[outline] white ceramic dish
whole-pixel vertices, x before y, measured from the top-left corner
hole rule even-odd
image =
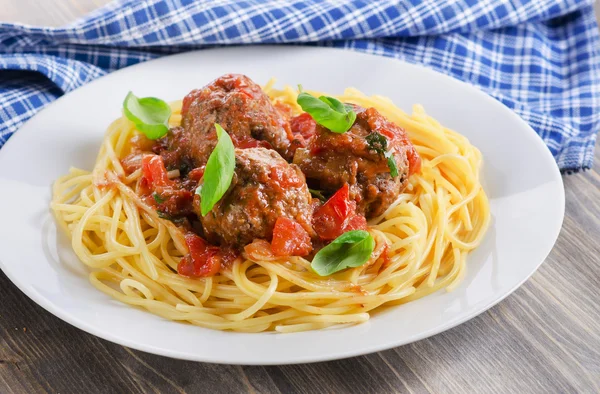
[[[118,71],[74,91],[44,109],[16,133],[0,151],[0,266],[13,283],[38,304],[65,321],[99,337],[133,348],[174,358],[232,364],[279,364],[321,361],[369,353],[409,343],[444,331],[476,316],[509,295],[535,271],[550,251],[559,233],[564,213],[564,193],[560,173],[546,146],[528,125],[503,105],[471,86],[425,68],[386,58],[333,49],[301,47],[268,47],[262,46],[207,50],[162,58]],[[386,95],[407,111],[415,103],[422,103],[427,111],[445,125],[465,135],[482,151],[484,159],[483,183],[491,202],[492,222],[483,244],[468,257],[468,272],[462,284],[453,293],[439,292],[414,302],[387,310],[374,316],[368,323],[346,328],[289,334],[245,334],[215,331],[169,321],[118,302],[98,291],[88,282],[87,271],[74,255],[66,238],[57,232],[49,207],[51,183],[71,166],[91,169],[106,127],[120,115],[122,100],[130,89],[140,96],[155,96],[170,100],[182,98],[187,92],[227,72],[244,73],[263,84],[272,76],[278,77],[278,84],[302,84],[306,87],[334,93],[352,85],[369,94]]]

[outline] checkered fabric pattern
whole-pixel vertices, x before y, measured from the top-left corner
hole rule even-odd
[[[111,3],[76,22],[60,28],[33,27],[15,24],[0,24],[0,146],[28,119],[47,104],[63,94],[107,73],[127,66],[171,53],[222,45],[264,43],[309,43],[313,45],[339,47],[396,58],[426,66],[476,86],[511,108],[527,121],[546,143],[562,170],[567,172],[591,168],[596,134],[600,125],[600,40],[591,0],[334,0],[144,0],[122,0]]]

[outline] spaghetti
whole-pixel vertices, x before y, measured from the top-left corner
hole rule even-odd
[[[277,258],[257,248],[234,261],[229,269],[207,278],[186,278],[177,273],[177,264],[188,252],[182,231],[172,222],[163,218],[134,191],[142,170],[127,174],[119,161],[131,151],[130,140],[137,132],[134,125],[124,116],[116,120],[109,127],[92,173],[74,168],[54,183],[51,207],[59,224],[71,238],[73,249],[82,262],[92,269],[89,279],[96,288],[124,303],[138,306],[167,319],[185,322],[212,329],[252,332],[270,331],[291,332],[319,329],[335,325],[366,322],[379,306],[406,303],[442,289],[453,290],[465,274],[467,256],[481,241],[490,221],[488,201],[480,182],[481,154],[465,137],[443,126],[426,114],[421,105],[414,106],[412,115],[406,114],[385,97],[377,96],[368,97],[355,89],[350,88],[336,98],[343,102],[375,108],[389,120],[405,129],[422,160],[422,171],[409,177],[408,186],[383,214],[369,222],[369,232],[377,242],[370,263],[322,278],[313,272],[307,259],[300,257]],[[298,112],[297,91],[289,87],[276,91],[271,80],[264,89],[273,103],[285,103]],[[181,100],[171,104],[170,127],[181,124]]]

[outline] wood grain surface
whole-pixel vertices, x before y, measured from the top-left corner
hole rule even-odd
[[[38,306],[23,294],[0,271],[0,393],[161,393],[176,392],[237,393],[335,393],[350,392],[365,393],[394,392],[421,393],[600,393],[600,148],[597,148],[594,170],[564,177],[566,196],[566,216],[557,244],[538,272],[512,295],[484,314],[442,334],[405,346],[365,356],[330,362],[290,366],[225,366],[174,360],[129,349],[92,336],[63,322]],[[0,0],[0,20],[46,25],[61,25],[107,2],[103,0]]]

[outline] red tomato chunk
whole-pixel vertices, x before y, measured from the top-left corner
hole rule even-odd
[[[185,237],[186,244],[189,250],[189,254],[183,257],[177,268],[179,274],[188,277],[207,277],[212,276],[218,273],[221,267],[222,258],[220,254],[220,249],[214,246],[210,246],[200,237],[192,233],[188,233]]]
[[[148,155],[143,157],[142,162],[142,168],[143,176],[148,185],[154,188],[158,186],[170,186],[174,183],[169,180],[167,172],[162,157],[157,155]]]
[[[316,209],[313,216],[313,221],[314,229],[321,239],[326,240],[333,240],[345,232],[353,230],[367,230],[367,223],[365,217],[356,213],[356,202],[349,200],[349,187],[347,183],[338,190],[324,205]]]
[[[271,245],[273,254],[277,256],[307,256],[312,250],[312,246],[309,234],[303,229],[301,225],[291,219],[281,216],[276,221],[273,232],[273,239]]]

